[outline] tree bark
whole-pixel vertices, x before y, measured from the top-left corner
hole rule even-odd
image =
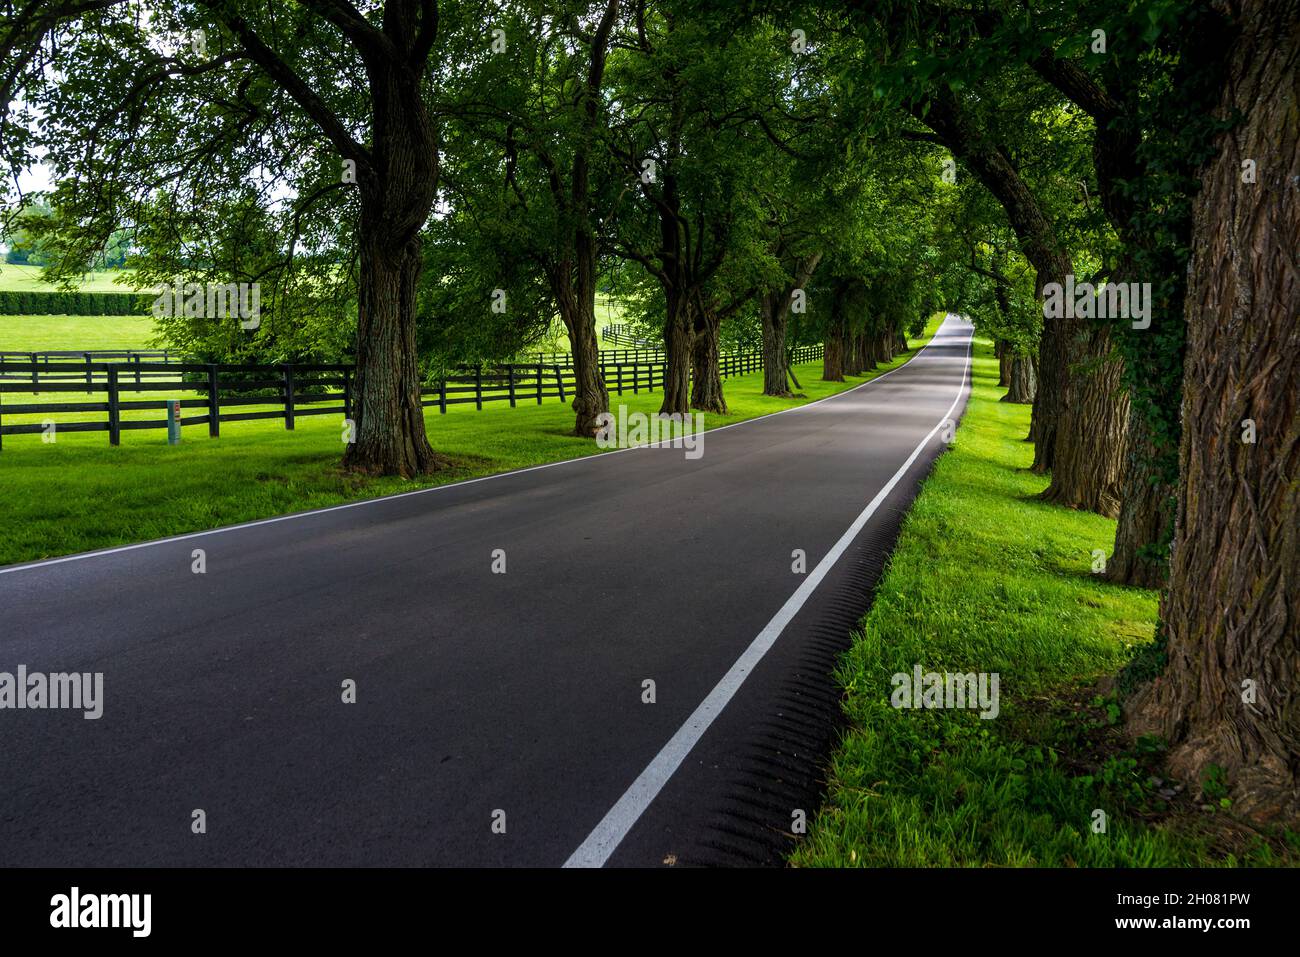
[[[1033,404],[1037,386],[1037,377],[1033,356],[1014,354],[1009,347],[1004,350],[1003,362],[1008,366],[1008,391],[1001,401],[1020,404]]]
[[[569,338],[574,372],[574,397],[571,406],[576,414],[573,434],[590,438],[598,432],[597,418],[609,409],[609,395],[600,370],[599,341],[596,334],[595,299],[595,272],[593,255],[585,267],[580,263],[576,269],[577,281],[576,289],[569,279],[573,274],[568,263],[562,263],[552,275],[552,291]]]
[[[1175,775],[1196,781],[1214,765],[1224,772],[1237,810],[1261,821],[1300,821],[1300,490],[1300,275],[1295,266],[1295,238],[1300,235],[1300,116],[1296,92],[1300,84],[1300,0],[1223,0],[1215,4],[1236,26],[1218,115],[1243,119],[1220,138],[1221,151],[1205,165],[1196,202],[1186,311],[1187,331],[1182,407],[1181,471],[1169,587],[1161,608],[1168,661],[1163,676],[1130,700],[1135,733],[1158,733],[1170,743],[1169,766]],[[1242,183],[1243,159],[1254,159],[1257,183]],[[1255,442],[1243,441],[1243,419],[1255,423]]]
[[[415,339],[415,291],[423,261],[420,240],[412,239],[404,249],[395,251],[371,242],[361,246],[356,375],[356,399],[354,409],[354,440],[345,451],[342,465],[350,470],[372,475],[397,475],[408,478],[436,469],[441,463],[427,440],[420,394],[421,385]]]
[[[791,395],[786,383],[789,372],[786,345],[789,312],[795,290],[806,288],[822,257],[822,253],[818,252],[805,258],[796,269],[793,285],[765,293],[759,301],[763,325],[764,395],[787,397]]]
[[[1044,500],[1059,505],[1095,512],[1111,518],[1118,517],[1126,463],[1125,452],[1128,425],[1129,399],[1123,385],[1123,363],[1113,350],[1109,326],[1094,326],[1073,340],[1077,348],[1072,358],[1072,366],[1057,414],[1057,432],[1050,485],[1041,495]]]
[[[999,360],[999,377],[998,386],[1004,388],[1010,387],[1012,383],[1012,364],[1015,357],[1008,343],[999,340],[996,345],[996,355]]]
[[[694,335],[692,346],[692,384],[690,400],[691,407],[697,410],[724,414],[728,413],[719,367],[720,350],[719,345],[720,322],[716,314],[711,311],[697,307],[695,314]]]
[[[402,64],[392,63],[385,69],[375,68],[371,79],[373,102],[373,159],[359,171],[360,212],[358,229],[359,267],[355,423],[354,439],[343,455],[344,468],[368,474],[410,477],[433,470],[442,464],[428,442],[420,396],[421,383],[415,334],[416,288],[423,266],[421,231],[436,198],[438,173],[437,142],[434,127],[421,98],[418,77]]]
[[[1112,554],[1107,563],[1106,577],[1116,583],[1156,589],[1163,587],[1167,578],[1167,560],[1154,552],[1168,536],[1172,525],[1175,488],[1159,479],[1152,465],[1158,456],[1146,417],[1140,413],[1136,404],[1130,404],[1126,464],[1120,512]]]
[[[688,414],[690,401],[690,379],[693,338],[693,310],[689,300],[671,288],[666,290],[668,302],[664,336],[666,370],[663,399],[659,410],[661,414]]]
[[[789,294],[782,290],[765,293],[760,300],[763,331],[763,355],[764,375],[763,394],[788,398],[791,394],[787,387],[786,360],[786,307],[789,301]]]
[[[881,329],[872,336],[870,348],[866,355],[865,368],[870,369],[874,368],[878,365],[887,365],[893,360],[893,353],[891,336],[888,330]]]
[[[879,353],[873,354],[872,343],[872,337],[864,333],[858,340],[859,346],[858,367],[863,375],[873,370],[879,361]]]
[[[843,330],[833,323],[825,338],[823,357],[823,381],[843,382],[845,374],[844,361],[845,343]]]
[[[843,373],[847,376],[859,376],[863,373],[862,350],[864,333],[851,333],[845,337],[846,346],[843,364]]]

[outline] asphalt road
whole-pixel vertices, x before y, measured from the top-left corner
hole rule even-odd
[[[78,711],[0,710],[0,866],[341,865],[622,865],[756,862],[784,839],[798,810],[814,813],[818,755],[830,739],[835,695],[826,673],[905,509],[967,399],[970,325],[950,315],[932,344],[904,367],[867,385],[798,409],[706,433],[699,459],[672,448],[637,449],[300,515],[0,571],[0,672],[103,672],[103,716],[89,721]],[[792,573],[793,550],[805,551],[807,573]],[[506,572],[492,572],[495,549],[505,550]],[[198,548],[205,550],[206,573],[191,571]],[[206,833],[193,833],[194,810],[204,811]],[[342,701],[346,680],[355,681],[356,703]]]

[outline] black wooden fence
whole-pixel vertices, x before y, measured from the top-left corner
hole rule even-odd
[[[181,394],[181,426],[207,424],[210,437],[219,436],[221,422],[280,418],[291,431],[298,417],[335,413],[352,417],[355,368],[350,365],[233,365],[162,362],[95,362],[76,352],[62,362],[15,362],[0,357],[0,446],[5,435],[42,433],[53,420],[56,432],[108,432],[110,444],[119,445],[121,431],[167,428],[167,400]],[[421,391],[423,405],[446,413],[448,406],[473,403],[478,411],[491,402],[542,404],[547,399],[570,400],[576,387],[572,364],[537,362],[459,369]],[[662,390],[667,371],[664,362],[626,362],[602,351],[600,366],[607,388],[615,396]],[[761,352],[721,354],[719,364],[723,378],[762,370]],[[9,395],[39,395],[43,393],[90,395],[91,401],[11,403]],[[793,349],[791,360],[798,363],[821,359],[822,344]],[[103,420],[59,422],[50,417],[63,413],[105,413]],[[124,419],[122,412],[159,411],[161,418]],[[46,416],[42,422],[4,423],[4,416]],[[168,393],[167,398],[149,399],[123,398],[123,393]]]
[[[617,345],[646,346],[645,340],[636,337],[628,326],[617,324],[610,324],[601,327],[601,335],[604,340]]]

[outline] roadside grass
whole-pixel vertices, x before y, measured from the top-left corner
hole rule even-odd
[[[1128,741],[1108,680],[1155,632],[1157,593],[1110,584],[1091,573],[1093,549],[1112,550],[1114,521],[1036,501],[1048,479],[1028,472],[1033,448],[1025,441],[1030,407],[1002,403],[991,343],[977,338],[972,398],[949,451],[940,458],[905,521],[895,552],[838,671],[848,726],[832,761],[826,802],[790,861],[796,866],[1146,866],[1295,864],[1300,835],[1258,832],[1159,777],[1161,746],[1157,740]],[[976,711],[894,709],[892,675],[912,673],[918,663],[924,672],[999,673],[1000,714],[986,721]],[[1098,810],[1105,814],[1105,833],[1093,833]]]
[[[295,432],[287,432],[279,419],[223,423],[221,438],[207,438],[207,425],[185,426],[181,445],[167,446],[164,430],[123,431],[119,448],[108,445],[107,433],[56,433],[56,441],[45,445],[39,435],[6,436],[0,454],[0,564],[10,564],[152,539],[409,490],[602,452],[593,442],[570,435],[574,416],[568,404],[552,399],[540,405],[521,399],[517,409],[496,402],[479,412],[471,405],[452,406],[444,417],[434,408],[425,411],[432,446],[453,462],[449,469],[417,480],[369,479],[344,472],[337,467],[343,450],[341,414],[298,418]],[[934,334],[943,316],[935,316],[908,352],[864,377],[848,377],[845,383],[822,382],[820,362],[796,367],[803,393],[792,400],[762,396],[762,372],[724,380],[730,415],[704,415],[705,429],[749,419],[845,391],[902,364]],[[656,413],[662,393],[611,395],[612,409]],[[102,412],[66,417],[103,419]],[[155,411],[142,413],[147,419],[161,416]]]

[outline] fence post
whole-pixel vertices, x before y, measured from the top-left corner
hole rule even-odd
[[[346,367],[343,371],[343,406],[345,420],[351,418],[351,378],[352,370]]]
[[[209,437],[214,438],[219,437],[220,432],[219,411],[219,390],[217,370],[217,364],[209,364],[207,368],[209,419]]]
[[[639,385],[638,381],[639,377],[639,363],[634,363],[632,367],[633,371],[633,390],[636,395],[639,391]]]
[[[514,364],[507,364],[509,388],[509,401],[512,408],[516,407],[516,392],[514,372]]]
[[[476,389],[475,393],[476,405],[476,410],[482,411],[482,363],[476,365]]]
[[[32,374],[33,394],[39,394],[39,390],[36,388],[39,384],[39,377],[37,356],[37,352],[31,352],[30,357],[32,365]]]
[[[439,402],[440,414],[445,415],[447,410],[447,376],[445,370],[439,382]]]
[[[537,387],[536,400],[538,405],[542,404],[543,399],[542,394],[543,367],[541,362],[539,361],[537,368]]]
[[[291,365],[284,365],[284,389],[285,423],[286,430],[294,430],[295,426],[294,405],[294,379]]]
[[[118,369],[116,364],[110,364],[108,370],[108,401],[109,407],[108,414],[109,436],[110,444],[116,446],[120,445],[120,415]]]
[[[557,364],[553,367],[556,378],[559,397],[560,401],[562,402],[566,401],[566,398],[562,374],[560,365]]]

